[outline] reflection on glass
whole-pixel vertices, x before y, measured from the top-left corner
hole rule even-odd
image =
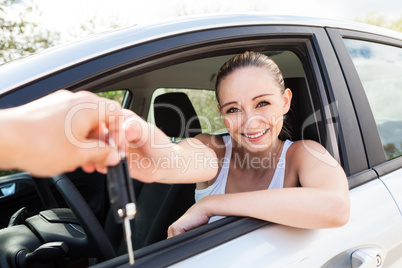
[[[358,73],[364,88],[376,121],[387,159],[391,159],[396,157],[402,155],[402,54],[402,48],[359,40],[345,39],[344,41]]]

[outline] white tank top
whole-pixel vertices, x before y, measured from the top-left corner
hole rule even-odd
[[[213,184],[204,189],[198,190],[197,188],[195,191],[195,201],[197,202],[204,197],[210,195],[225,194],[227,180],[230,164],[231,155],[232,151],[231,136],[227,135],[222,137],[226,148],[222,166],[217,178]],[[293,142],[286,140],[283,147],[278,163],[276,167],[274,175],[268,189],[274,189],[283,188],[285,172],[286,160],[286,152]],[[221,216],[215,216],[210,219],[209,223],[225,217]]]

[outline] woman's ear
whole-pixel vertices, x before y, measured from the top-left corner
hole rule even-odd
[[[284,105],[283,106],[283,114],[286,114],[290,109],[292,97],[292,93],[290,89],[288,88],[286,88],[283,94]]]

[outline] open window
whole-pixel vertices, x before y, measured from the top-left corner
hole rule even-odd
[[[219,113],[214,89],[216,76],[219,69],[225,62],[244,49],[231,51],[197,58],[173,64],[168,64],[157,69],[134,76],[107,87],[107,89],[118,88],[126,88],[134,96],[128,107],[140,115],[149,122],[154,123],[175,141],[202,133],[218,134],[227,132]],[[194,185],[143,184],[136,181],[138,203],[140,207],[137,215],[132,224],[134,232],[133,239],[134,247],[138,249],[165,239],[167,227],[186,211],[194,202]],[[286,87],[290,88],[294,94],[291,109],[286,118],[291,129],[294,140],[302,139],[313,139],[320,142],[319,128],[313,100],[318,94],[311,94],[305,69],[309,65],[298,56],[298,52],[287,49],[280,50],[276,49],[270,50],[264,48],[263,52],[272,58],[283,72]],[[112,222],[108,229],[116,229]],[[119,241],[115,245],[120,245],[119,250],[124,250]],[[262,49],[252,48],[258,50]]]
[[[231,55],[219,56],[187,62],[168,67],[142,75],[139,79],[143,81],[150,81],[148,87],[153,93],[150,99],[150,103],[147,118],[148,122],[155,123],[170,136],[174,139],[189,137],[189,133],[184,133],[189,126],[189,122],[185,120],[186,116],[183,111],[179,106],[186,101],[189,101],[194,108],[195,114],[191,111],[188,119],[193,123],[195,115],[198,119],[202,128],[198,133],[205,133],[216,134],[225,133],[226,129],[218,110],[214,89],[217,72],[222,64],[236,54]],[[280,50],[264,52],[274,60],[279,66],[283,73],[285,82],[285,86],[291,89],[293,93],[293,99],[291,109],[286,116],[287,123],[291,130],[293,140],[306,139],[320,140],[317,130],[317,124],[310,93],[302,63],[298,56],[294,52],[286,50],[280,51]],[[161,109],[162,104],[166,108],[156,116],[155,111]],[[180,100],[174,100],[176,95],[177,99],[183,94],[187,96]],[[163,104],[160,101],[162,94],[166,96]],[[168,112],[172,113],[170,123],[169,121]],[[173,127],[177,128],[176,132],[169,130]],[[177,119],[173,120],[174,115],[177,115]],[[163,118],[158,121],[158,116]]]

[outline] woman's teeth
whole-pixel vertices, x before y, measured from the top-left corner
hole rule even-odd
[[[267,130],[264,130],[256,134],[250,135],[244,133],[243,135],[248,138],[257,138],[265,134],[269,129],[265,129]]]

